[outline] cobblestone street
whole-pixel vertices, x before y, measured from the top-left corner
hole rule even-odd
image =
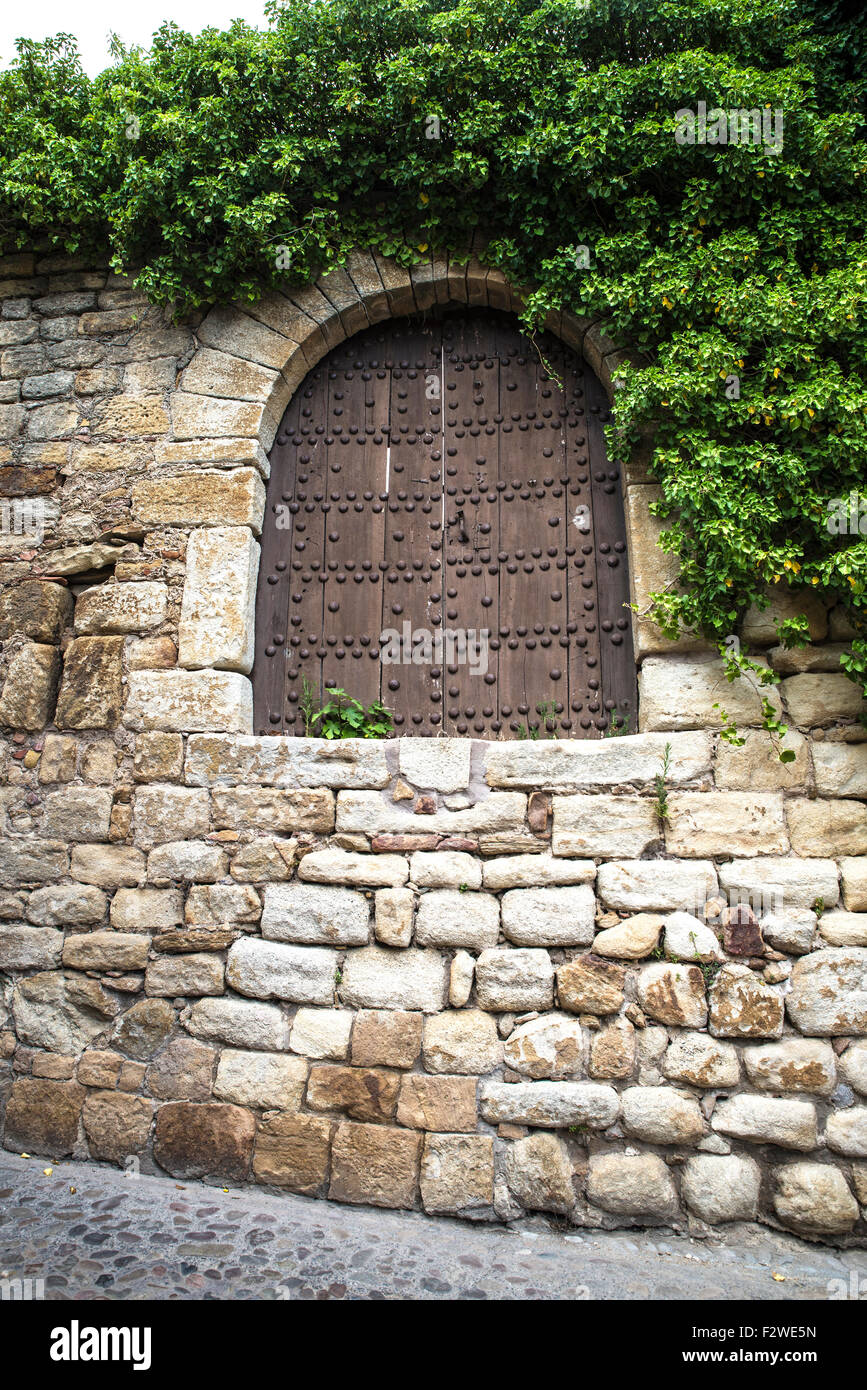
[[[68,1162],[49,1165],[46,1160],[0,1154],[0,1276],[43,1280],[46,1299],[244,1299],[435,1299],[788,1300],[825,1299],[837,1288],[867,1287],[867,1251],[840,1253],[773,1233],[730,1227],[721,1239],[693,1240],[661,1232],[559,1233],[538,1219],[507,1229],[406,1213],[346,1207],[251,1188],[231,1191],[158,1177],[129,1178],[116,1169]]]

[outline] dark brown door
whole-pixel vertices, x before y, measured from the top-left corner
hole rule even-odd
[[[532,343],[506,315],[469,310],[422,321],[396,319],[362,333],[332,352],[310,373],[288,408],[273,445],[257,602],[254,688],[256,732],[304,734],[299,705],[305,677],[319,695],[335,684],[366,704],[379,698],[392,710],[397,734],[491,737],[545,736],[598,737],[615,721],[637,728],[624,513],[619,474],[606,460],[603,427],[609,412],[602,386],[586,365],[554,337],[541,333]]]

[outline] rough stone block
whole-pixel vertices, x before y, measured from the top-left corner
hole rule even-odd
[[[342,832],[372,834],[388,833],[409,834],[427,834],[438,832],[448,836],[462,836],[468,834],[507,832],[523,831],[526,808],[526,796],[516,792],[494,792],[465,810],[438,809],[431,815],[409,813],[400,803],[395,804],[383,799],[377,791],[339,791],[337,802],[337,829]]]
[[[155,936],[181,924],[184,919],[183,893],[174,889],[136,888],[120,887],[111,901],[110,915],[111,925],[115,930],[130,932],[144,932]]]
[[[502,922],[503,934],[516,945],[524,947],[549,947],[590,945],[593,941],[594,930],[595,900],[592,888],[586,885],[511,890],[502,897]]]
[[[190,1038],[181,1037],[173,1040],[165,1047],[147,1069],[147,1088],[153,1097],[163,1100],[207,1101],[211,1099],[214,1067],[218,1054],[214,1048],[208,1047]]]
[[[426,1070],[435,1073],[483,1075],[495,1070],[503,1062],[503,1045],[498,1036],[495,1019],[478,1009],[459,1009],[446,1011],[428,1018],[424,1025],[423,1059]]]
[[[400,1078],[397,1072],[352,1066],[333,1065],[329,1066],[315,1065],[311,1068],[307,1094],[307,1104],[312,1110],[337,1112],[362,1122],[385,1123],[393,1119],[398,1097]]]
[[[130,672],[124,724],[135,731],[160,730],[170,732],[250,732],[253,724],[252,688],[248,679],[239,673],[206,670],[200,671],[140,671]],[[90,641],[119,639],[80,639]]]
[[[83,1108],[83,1122],[91,1157],[124,1165],[129,1157],[142,1153],[146,1147],[153,1117],[153,1103],[145,1098],[108,1091],[92,1091],[87,1095]]]
[[[499,936],[500,908],[497,899],[492,895],[480,892],[463,892],[451,889],[430,890],[421,896],[416,915],[415,938],[418,946],[461,947],[479,951],[496,945]]]
[[[122,680],[122,662],[123,640],[122,636],[94,637],[76,637],[70,644],[64,656],[63,675],[57,705],[56,722],[60,728],[86,729],[91,728],[113,729],[119,722],[123,699]]]
[[[486,781],[493,787],[537,789],[541,787],[556,791],[604,789],[630,783],[650,789],[660,769],[666,744],[672,744],[667,782],[670,787],[688,785],[709,774],[711,769],[711,739],[707,733],[687,732],[665,736],[653,733],[629,735],[603,740],[507,741],[490,743],[486,750]]]
[[[644,967],[638,977],[638,999],[644,1012],[661,1023],[691,1029],[704,1028],[707,1021],[707,1011],[704,976],[697,966],[659,962]]]
[[[864,702],[859,685],[851,681],[844,674],[804,673],[785,678],[779,685],[791,720],[797,726],[808,729],[857,718],[864,708]]]
[[[307,1196],[317,1196],[327,1177],[332,1125],[328,1120],[308,1115],[283,1113],[272,1115],[263,1120],[256,1138],[253,1160],[253,1175],[258,1182],[283,1188]]]
[[[438,1131],[475,1133],[476,1127],[476,1081],[473,1077],[440,1075],[406,1074],[401,1078],[397,1109],[397,1118],[399,1123],[410,1128]]]
[[[482,867],[478,860],[468,853],[456,851],[429,852],[417,851],[410,856],[410,879],[417,888],[480,889],[482,885]]]
[[[115,931],[95,931],[74,935],[68,935],[63,948],[63,961],[65,966],[80,970],[116,970],[123,971],[144,969],[148,959],[149,940],[146,936]]]
[[[226,982],[239,993],[259,999],[281,999],[296,1003],[329,1004],[333,1001],[337,970],[337,951],[320,947],[291,945],[254,938],[243,938],[233,944],[229,951],[226,972]]]
[[[65,788],[47,793],[44,802],[45,809],[42,828],[45,835],[53,839],[75,841],[103,841],[108,839],[113,794],[110,790],[90,786]]]
[[[702,1220],[712,1225],[727,1221],[753,1221],[757,1215],[762,1171],[753,1160],[733,1155],[700,1154],[689,1158],[682,1171],[681,1190],[687,1206]]]
[[[370,906],[363,893],[340,887],[297,883],[270,885],[266,886],[261,927],[263,937],[272,940],[305,944],[354,946],[367,945],[370,934]]]
[[[136,780],[142,782],[172,782],[181,780],[184,754],[182,736],[178,733],[149,732],[141,734],[136,737],[133,769]]]
[[[389,780],[384,741],[357,739],[333,741],[322,739],[195,734],[188,741],[185,775],[188,785],[240,785],[302,787],[383,788]]]
[[[726,1089],[738,1085],[740,1078],[740,1067],[737,1049],[730,1043],[720,1042],[702,1032],[685,1032],[674,1036],[661,1062],[662,1073],[667,1079],[703,1088]]]
[[[750,860],[734,860],[719,867],[720,887],[733,901],[749,901],[757,912],[812,908],[817,899],[822,899],[826,908],[835,906],[839,895],[837,865],[830,859],[759,858]]]
[[[719,705],[723,706],[730,717],[741,729],[762,723],[762,698],[769,698],[779,713],[782,704],[774,687],[760,688],[755,677],[746,674],[731,683],[726,679],[724,662],[718,659],[700,660],[649,657],[642,666],[639,678],[640,727],[642,731],[673,731],[698,728],[718,730],[721,723]]]
[[[391,1067],[405,1070],[413,1066],[419,1055],[422,1044],[422,1013],[383,1009],[379,1010],[359,1010],[352,1035],[352,1064],[357,1067]],[[434,1020],[442,1016],[435,1015]]]
[[[256,1127],[255,1119],[250,1111],[234,1105],[214,1103],[194,1104],[187,1102],[170,1102],[161,1106],[157,1113],[153,1147],[154,1157],[159,1166],[178,1179],[208,1179],[225,1183],[245,1182],[249,1173]]]
[[[840,864],[842,881],[844,907],[849,911],[858,912],[867,910],[867,857],[843,857]]]
[[[272,1051],[285,1049],[287,1040],[285,1020],[278,1006],[264,1003],[256,1003],[230,998],[206,998],[192,1004],[188,1026],[190,1032],[197,1037],[239,1048]]]
[[[378,945],[348,951],[339,990],[342,1001],[351,1007],[419,1010],[424,1013],[435,1013],[444,1007],[447,984],[447,971],[445,958],[438,951],[409,949],[396,952]]]
[[[422,1205],[428,1214],[458,1214],[493,1205],[494,1176],[493,1140],[488,1136],[455,1134],[429,1134],[425,1140],[420,1179]]]
[[[0,971],[49,970],[60,965],[63,934],[53,928],[18,925],[0,922]]]
[[[133,483],[132,494],[133,515],[145,526],[205,525],[249,527],[256,535],[260,534],[265,502],[265,489],[258,471],[253,468],[236,468],[226,471],[201,469],[194,473],[141,479]]]
[[[327,1060],[342,1061],[348,1057],[350,1040],[355,1016],[352,1011],[335,1009],[302,1007],[298,1009],[292,1024],[290,1043],[292,1051],[313,1060]]]
[[[72,850],[70,874],[80,882],[108,889],[137,886],[145,880],[145,856],[136,848],[118,845],[83,844],[74,846]]]
[[[77,1142],[80,1116],[86,1093],[84,1088],[72,1081],[62,1082],[18,1077],[13,1083],[6,1106],[4,1147],[16,1151],[34,1152],[60,1158],[71,1153]]]
[[[582,1077],[584,1073],[584,1041],[580,1023],[573,1017],[557,1013],[546,1013],[514,1028],[505,1043],[504,1058],[506,1065],[512,1070],[530,1078],[561,1080]],[[488,1072],[492,1067],[488,1066],[483,1069]]]
[[[252,1108],[288,1111],[300,1109],[308,1073],[308,1065],[305,1059],[285,1054],[271,1054],[260,1051],[249,1052],[226,1049],[221,1053],[214,1084],[214,1097]]]
[[[224,993],[224,968],[222,960],[208,953],[166,955],[148,965],[145,976],[145,993],[150,996],[182,997],[216,996]]]
[[[423,1141],[421,1135],[405,1129],[345,1122],[339,1125],[332,1145],[332,1161],[329,1197],[333,1200],[391,1208],[407,1208],[413,1205],[418,1186],[420,1155]]]
[[[453,738],[441,739],[413,738],[401,738],[399,745],[399,769],[401,776],[417,788],[448,793],[464,790],[469,786],[471,744],[469,740]]]
[[[217,828],[238,829],[258,828],[281,834],[289,834],[299,831],[327,833],[334,827],[334,798],[331,790],[289,790],[266,788],[239,788],[230,790],[217,788],[212,793],[214,823]]]
[[[187,547],[186,572],[179,628],[178,664],[186,668],[217,668],[248,673],[252,668],[254,652],[254,610],[259,562],[259,546],[248,527],[204,527],[193,532]]]
[[[867,1033],[867,948],[836,948],[828,947],[799,958],[793,965],[791,990],[786,999],[786,1010],[791,1021],[803,1034],[817,1036],[842,1036]]]
[[[159,626],[166,619],[168,590],[164,583],[146,581],[96,585],[81,592],[75,604],[75,631],[77,635],[98,635],[140,633]]]
[[[553,802],[554,820],[552,847],[554,855],[579,857],[616,855],[639,857],[659,841],[661,833],[653,802],[648,797],[576,794],[564,797],[555,797]]]
[[[200,838],[208,833],[210,822],[209,794],[205,790],[167,785],[155,784],[139,788],[136,793],[134,816],[134,842],[139,848],[150,849],[165,842]]]
[[[616,1091],[610,1086],[598,1083],[541,1081],[505,1083],[494,1080],[481,1083],[480,1098],[481,1115],[490,1123],[525,1124],[540,1128],[566,1128],[571,1125],[584,1125],[591,1129],[605,1129],[617,1119],[620,1111],[620,1101]]]
[[[26,914],[29,921],[41,926],[61,927],[70,926],[93,926],[101,924],[104,919],[108,900],[103,892],[98,888],[76,884],[52,884],[31,893],[27,903]]]
[[[778,1169],[776,1175],[777,1186],[773,1200],[774,1210],[783,1224],[800,1233],[810,1235],[817,1234],[825,1236],[849,1232],[859,1217],[858,1205],[842,1173],[830,1164],[803,1162],[790,1164]]]
[[[739,748],[721,739],[715,757],[715,778],[717,788],[740,791],[778,791],[803,788],[809,773],[808,741],[798,731],[790,731],[776,746],[765,730],[745,730],[742,735],[745,741]],[[795,752],[794,761],[783,763],[779,755],[782,750]]]
[[[353,885],[361,887],[396,887],[406,882],[408,871],[407,861],[403,856],[386,854],[378,855],[357,853],[337,848],[321,849],[304,855],[299,864],[298,878],[312,883]],[[316,826],[300,825],[298,829],[330,829],[333,825],[333,808],[328,826]],[[328,796],[328,808],[334,807],[330,793],[318,792],[317,797]],[[324,803],[320,819],[326,820]]]
[[[748,855],[782,853],[788,851],[788,838],[781,794],[766,793],[746,796],[738,792],[707,792],[674,793],[668,798],[669,819],[664,836],[668,853],[689,858],[698,858],[728,854]]]
[[[781,1036],[784,1022],[784,1001],[780,989],[764,981],[744,964],[726,964],[711,984],[709,1028],[712,1034],[719,1037],[762,1038],[777,1038]]]
[[[678,1208],[677,1192],[667,1165],[659,1156],[650,1154],[632,1156],[620,1154],[601,1154],[591,1158],[587,1186],[587,1197],[592,1204],[614,1214],[665,1221],[677,1216]]]
[[[607,906],[615,910],[628,912],[688,910],[694,911],[715,895],[717,884],[716,872],[711,862],[639,861],[622,860],[602,864],[597,873],[597,891]]]
[[[835,1054],[830,1044],[815,1040],[795,1038],[787,1038],[771,1044],[743,1049],[743,1058],[748,1077],[754,1088],[761,1091],[804,1092],[819,1095],[831,1095],[836,1085]]]
[[[415,896],[411,890],[404,888],[384,888],[375,893],[375,908],[374,931],[377,941],[384,945],[403,948],[410,946],[412,938],[415,904]]]
[[[808,1151],[817,1148],[818,1139],[815,1107],[811,1103],[765,1096],[739,1095],[722,1100],[714,1111],[711,1122],[713,1130],[730,1137],[761,1144],[766,1143],[789,1149]]]
[[[227,869],[226,855],[219,847],[203,841],[174,841],[157,846],[148,854],[148,881],[157,884],[166,884],[176,881],[212,883],[223,877]]]
[[[0,591],[0,642],[20,634],[38,644],[57,645],[64,630],[72,620],[73,598],[67,586],[42,580],[27,580],[19,584],[10,586]]]
[[[867,853],[867,807],[861,801],[847,800],[811,800],[804,798],[786,802],[786,811],[792,847],[795,853],[808,857],[829,858],[833,855],[856,856]]]
[[[848,744],[813,741],[812,750],[816,789],[821,796],[867,798],[867,744]]]
[[[61,668],[60,654],[57,647],[27,642],[11,657],[0,697],[0,726],[26,730],[40,730],[51,721]]]
[[[557,993],[561,1007],[577,1014],[604,1015],[617,1012],[624,1002],[625,971],[619,966],[607,961],[585,955],[557,968]]]
[[[545,854],[516,854],[488,860],[483,865],[483,881],[485,889],[492,892],[511,889],[556,886],[563,886],[593,882],[596,876],[596,867],[592,860],[574,860],[558,858]]]
[[[553,1001],[554,969],[547,951],[539,949],[518,949],[497,948],[482,951],[476,963],[476,989],[478,1002],[481,1008],[496,1012],[551,1008]]]

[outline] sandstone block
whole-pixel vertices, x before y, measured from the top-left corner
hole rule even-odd
[[[697,1102],[668,1087],[662,1086],[634,1086],[622,1091],[623,1125],[626,1133],[645,1142],[659,1144],[695,1144],[702,1137],[703,1129],[702,1115]]]
[[[168,785],[155,784],[138,788],[136,793],[134,817],[134,843],[142,849],[149,849],[166,842],[201,838],[208,833],[210,822],[209,793],[204,790]]]
[[[288,840],[261,838],[241,848],[234,856],[230,870],[232,877],[241,882],[259,883],[286,880],[291,877],[297,857],[298,842],[292,838]]]
[[[867,1107],[861,1106],[835,1112],[828,1117],[825,1132],[826,1143],[829,1149],[846,1157],[861,1159],[867,1158]]]
[[[315,1065],[311,1068],[307,1094],[308,1107],[317,1111],[334,1111],[363,1122],[384,1123],[393,1119],[398,1098],[400,1079],[397,1072],[354,1066],[328,1065]]]
[[[145,977],[145,993],[150,996],[165,997],[183,997],[216,996],[224,993],[224,966],[221,959],[212,954],[203,953],[165,955],[147,965]]]
[[[663,924],[662,916],[647,913],[633,916],[621,922],[617,926],[603,930],[597,934],[592,943],[594,954],[606,958],[637,960],[648,956],[656,947]]]
[[[420,1156],[423,1142],[421,1135],[405,1129],[345,1122],[339,1125],[332,1145],[332,1163],[329,1197],[334,1200],[392,1208],[412,1207],[418,1186]]]
[[[153,581],[98,584],[81,592],[75,604],[75,635],[97,635],[141,633],[159,626],[166,619],[168,590],[164,583]]]
[[[800,728],[811,728],[857,718],[863,708],[864,703],[859,686],[843,674],[805,673],[786,678],[779,684],[791,721]]]
[[[599,1083],[541,1081],[506,1083],[495,1081],[486,1081],[481,1084],[480,1105],[482,1117],[490,1123],[526,1124],[541,1128],[565,1128],[572,1125],[583,1125],[593,1129],[605,1129],[617,1119],[620,1109],[620,1099],[612,1087]]]
[[[38,779],[41,784],[57,782],[68,782],[74,779],[76,771],[78,744],[73,736],[49,734],[45,736],[43,752],[39,762],[37,773]]]
[[[157,730],[171,732],[247,732],[252,729],[252,686],[244,675],[227,671],[140,670],[130,672],[124,724],[134,730]],[[91,641],[116,639],[79,639]]]
[[[722,1089],[737,1086],[741,1077],[737,1050],[732,1044],[718,1041],[702,1032],[685,1032],[675,1036],[664,1055],[661,1063],[663,1075],[670,1081],[677,1081],[704,1088]]]
[[[124,932],[144,932],[155,936],[181,924],[184,918],[183,893],[175,889],[138,888],[120,887],[112,899],[110,911],[111,926],[116,930]]]
[[[302,1007],[298,1009],[292,1024],[290,1042],[292,1051],[313,1060],[345,1060],[349,1055],[349,1044],[355,1015],[349,1010],[323,1009]]]
[[[745,675],[731,683],[726,679],[723,660],[666,659],[650,656],[642,665],[639,680],[640,727],[642,731],[672,731],[697,728],[717,730],[721,723],[718,705],[722,704],[733,721],[741,728],[759,725],[762,719],[762,696],[770,698],[779,711],[781,707],[777,692],[771,687],[761,690],[754,676]]]
[[[129,934],[108,930],[67,936],[63,950],[64,965],[79,970],[142,970],[147,963],[149,940],[145,935]]]
[[[61,665],[58,647],[27,642],[11,657],[0,699],[0,725],[23,730],[41,730],[52,718]]]
[[[313,851],[305,855],[299,863],[298,876],[303,880],[315,883],[352,885],[367,887],[394,887],[406,882],[408,871],[407,861],[402,856],[386,854],[378,855],[357,853],[337,848]],[[301,829],[332,828],[333,818],[328,826],[300,826]]]
[[[816,790],[822,796],[867,798],[867,744],[832,743],[824,741],[812,743],[813,764],[815,772]]]
[[[796,960],[792,971],[792,988],[786,1000],[786,1007],[790,1020],[803,1033],[818,1037],[867,1033],[867,948],[836,948],[828,947]]]
[[[401,1080],[397,1109],[398,1123],[411,1128],[442,1132],[475,1132],[477,1120],[476,1103],[476,1081],[473,1077],[417,1074],[404,1074]]]
[[[158,1099],[170,1100],[207,1101],[211,1099],[214,1067],[218,1054],[215,1049],[206,1046],[190,1038],[183,1037],[172,1040],[149,1066],[147,1072],[147,1087],[151,1095]]]
[[[799,955],[807,953],[812,949],[816,934],[817,914],[811,910],[794,908],[787,911],[769,913],[762,917],[759,925],[765,942],[774,949],[788,954]]]
[[[867,1095],[867,1040],[861,1040],[850,1044],[838,1059],[837,1063],[840,1076],[843,1082],[851,1087],[861,1095]]]
[[[684,1166],[682,1173],[682,1193],[687,1206],[702,1220],[714,1225],[727,1221],[753,1221],[757,1214],[762,1170],[753,1160],[733,1155],[700,1154],[690,1158]]]
[[[665,917],[664,952],[669,958],[706,963],[720,960],[724,957],[718,938],[712,929],[690,913],[678,912]]]
[[[48,838],[76,841],[107,841],[112,807],[112,793],[109,788],[84,787],[70,787],[48,792],[44,799],[45,811],[42,829]]]
[[[781,794],[770,793],[746,795],[738,792],[683,792],[669,796],[669,821],[665,837],[668,852],[689,858],[699,858],[724,854],[747,855],[785,853],[789,848]]]
[[[178,733],[151,732],[138,735],[135,741],[134,774],[137,781],[146,782],[168,782],[180,780],[183,768],[183,740]]]
[[[488,860],[483,864],[483,876],[484,886],[488,891],[495,892],[507,889],[532,888],[592,883],[596,875],[596,867],[592,860],[568,860],[544,854],[516,854]]]
[[[186,560],[187,564],[179,628],[178,663],[183,668],[216,668],[249,673],[252,667],[254,652],[254,610],[260,548],[248,526],[210,526],[194,531],[189,540]]]
[[[123,638],[118,636],[75,637],[64,654],[63,676],[57,703],[56,722],[60,728],[73,729],[101,728],[112,729],[119,723],[123,700],[122,679]]]
[[[63,944],[63,933],[51,928],[9,924],[4,922],[0,924],[0,970],[7,971],[34,970],[48,970],[58,967],[61,961],[61,951]]]
[[[649,1154],[630,1156],[619,1154],[604,1154],[591,1157],[587,1186],[588,1200],[596,1206],[614,1214],[670,1221],[678,1212],[678,1201],[676,1189],[668,1168],[660,1156]]]
[[[700,969],[696,966],[678,964],[654,963],[643,968],[638,978],[638,996],[641,1007],[650,1017],[664,1024],[693,1029],[704,1027],[707,1021],[707,1010],[704,978]]]
[[[841,861],[841,869],[844,905],[848,911],[858,912],[867,910],[867,857],[843,857]]]
[[[147,874],[149,882],[156,884],[168,884],[174,882],[186,882],[213,883],[223,877],[227,870],[226,854],[217,846],[204,841],[182,840],[162,844],[151,850],[148,856]]]
[[[820,800],[798,799],[787,802],[786,811],[793,851],[806,857],[830,857],[834,855],[859,855],[867,852],[867,808],[862,802],[853,800]]]
[[[495,1020],[481,1010],[473,1009],[448,1010],[428,1018],[424,1026],[423,1059],[426,1070],[436,1073],[483,1075],[496,1069],[503,1061],[503,1045],[498,1036]]]
[[[244,938],[235,942],[229,950],[226,969],[226,982],[239,993],[259,999],[281,999],[296,1003],[329,1004],[333,1001],[337,968],[337,952],[322,947],[289,945],[255,938]]]
[[[627,1017],[614,1020],[590,1035],[589,1075],[596,1080],[624,1079],[630,1077],[635,1066],[636,1054],[635,1027]]]
[[[858,913],[842,911],[833,911],[823,915],[819,923],[819,935],[822,944],[840,947],[867,947],[867,913]]]
[[[750,860],[734,860],[719,867],[720,886],[731,898],[750,902],[757,912],[811,908],[819,897],[827,908],[835,905],[839,897],[837,867],[832,859],[796,858],[758,858]]]
[[[410,859],[410,877],[414,885],[421,888],[480,889],[482,885],[482,866],[471,854],[460,852],[414,852]]]
[[[395,952],[379,946],[369,946],[347,952],[339,996],[350,1007],[419,1010],[424,1013],[437,1013],[444,1005],[447,982],[447,971],[445,958],[438,951],[409,949]]]
[[[607,961],[585,955],[557,968],[557,992],[561,1007],[571,1012],[604,1015],[617,1012],[624,1001],[625,970]]]
[[[510,1034],[504,1048],[505,1061],[512,1070],[534,1078],[566,1079],[582,1076],[584,1071],[583,1059],[584,1049],[580,1023],[564,1014],[551,1013],[543,1015],[517,1027]]]
[[[510,890],[502,898],[503,934],[516,945],[525,947],[566,946],[589,945],[593,942],[595,910],[595,900],[592,888],[587,884],[577,886],[549,887]]]
[[[308,1065],[305,1059],[285,1054],[271,1054],[260,1051],[239,1051],[226,1049],[221,1053],[214,1084],[214,1096],[219,1099],[258,1109],[296,1110],[300,1108],[308,1073]]]
[[[83,1108],[83,1120],[91,1157],[124,1165],[128,1157],[141,1153],[146,1147],[151,1125],[153,1108],[151,1101],[136,1096],[107,1091],[93,1091],[87,1095]]]
[[[188,925],[217,926],[229,924],[252,925],[260,919],[262,909],[258,895],[253,888],[240,884],[196,885],[189,890],[184,911],[184,920]]]
[[[456,738],[448,739],[405,738],[399,741],[399,773],[417,788],[447,793],[460,791],[468,787],[470,778],[470,758],[471,746],[470,741]]]
[[[267,788],[239,788],[230,790],[216,789],[212,794],[214,823],[216,827],[241,830],[251,828],[263,829],[280,834],[290,834],[297,831],[328,833],[334,827],[334,798],[330,790],[287,790]]]
[[[409,947],[412,938],[415,898],[411,890],[404,888],[383,888],[375,893],[375,907],[374,932],[377,941],[384,945],[395,947]]]
[[[486,781],[493,787],[549,788],[554,791],[602,789],[630,784],[651,788],[660,768],[666,743],[671,743],[668,786],[682,786],[696,781],[711,771],[711,739],[707,733],[676,733],[669,738],[660,734],[646,733],[596,741],[575,739],[539,742],[494,742],[486,747]]]
[[[780,1147],[804,1151],[815,1149],[818,1142],[815,1106],[807,1102],[761,1096],[737,1095],[723,1100],[714,1111],[711,1122],[715,1132],[750,1142],[772,1144]]]
[[[717,884],[715,868],[711,862],[638,861],[620,860],[601,865],[597,874],[597,887],[600,896],[608,907],[618,911],[636,912],[653,911],[671,912],[678,910],[695,911],[715,895]]]
[[[420,1181],[422,1205],[428,1214],[457,1214],[492,1205],[494,1174],[493,1141],[488,1136],[455,1134],[429,1134],[425,1139],[421,1165]]]
[[[450,966],[448,996],[450,1007],[458,1009],[463,1008],[469,1001],[472,992],[475,974],[475,959],[466,951],[460,950],[455,953]]]
[[[332,945],[359,946],[367,944],[370,934],[370,909],[368,901],[362,893],[340,887],[293,883],[268,885],[265,890],[261,928],[263,937],[272,940],[314,945]]]
[[[73,598],[68,588],[63,585],[42,580],[28,580],[6,588],[0,593],[0,642],[20,634],[38,644],[57,645],[64,630],[72,620]]]
[[[105,1030],[117,1012],[117,1003],[98,982],[80,974],[52,970],[29,976],[19,981],[12,994],[12,1015],[19,1040],[29,1045],[66,1055],[78,1054],[99,1034]]]
[[[465,810],[438,809],[431,815],[416,815],[405,810],[402,804],[388,803],[377,792],[345,790],[337,794],[337,829],[342,832],[370,834],[389,833],[428,834],[438,832],[448,836],[475,834],[515,833],[523,829],[526,809],[526,797],[520,792],[494,792]]]
[[[67,873],[69,865],[69,855],[65,844],[55,841],[36,839],[17,839],[0,839],[0,884],[7,886],[17,886],[23,884],[35,884],[63,877]]]
[[[809,772],[809,758],[807,740],[798,731],[789,731],[777,748],[765,730],[745,730],[742,735],[745,741],[739,748],[721,739],[715,757],[715,779],[717,788],[738,791],[779,791],[803,788]],[[795,759],[785,763],[780,760],[779,752],[783,750],[795,752]]]
[[[77,1141],[79,1121],[86,1092],[84,1088],[72,1081],[64,1082],[19,1078],[13,1082],[6,1107],[4,1139],[4,1146],[15,1151],[35,1152],[59,1158],[71,1153]]]
[[[111,1045],[127,1056],[140,1061],[149,1059],[163,1046],[175,1023],[174,1010],[168,1002],[163,1000],[140,1000],[127,1009],[117,1021],[111,1033]]]
[[[238,735],[196,734],[187,743],[186,780],[189,785],[245,785],[308,788],[334,787],[375,789],[387,785],[389,775],[382,741],[358,739],[332,741],[313,738],[258,737]]]
[[[259,534],[264,513],[265,489],[257,470],[243,467],[225,471],[204,469],[178,476],[139,479],[133,484],[132,497],[133,515],[146,526],[209,525],[224,527],[249,527],[255,534]]]
[[[92,926],[102,923],[107,908],[107,897],[101,890],[95,887],[76,884],[68,885],[57,884],[38,889],[31,894],[27,903],[26,915],[29,921],[44,926],[60,927],[81,925]]]
[[[467,948],[478,951],[495,946],[499,937],[500,911],[498,900],[492,895],[480,892],[462,892],[452,889],[430,890],[421,896],[416,916],[415,937],[418,946],[447,946]]]
[[[284,1050],[286,1045],[286,1026],[279,1007],[272,1004],[251,1002],[229,998],[204,998],[192,1004],[188,1026],[189,1030],[194,1036],[218,1043],[223,1043],[237,1048],[263,1050]]]
[[[782,1034],[784,1018],[784,1002],[780,989],[765,982],[746,966],[730,964],[723,967],[711,985],[709,1029],[714,1036],[752,1038],[766,1037],[777,1038]]]
[[[369,1067],[382,1066],[405,1069],[413,1066],[421,1051],[423,1018],[421,1013],[396,1009],[362,1010],[356,1015],[352,1039],[352,1062],[354,1066]],[[435,1015],[433,1022],[442,1015]]]
[[[256,1127],[255,1119],[251,1112],[238,1106],[218,1103],[194,1104],[182,1101],[165,1103],[157,1112],[153,1149],[155,1161],[174,1177],[181,1179],[209,1179],[226,1183],[243,1182],[249,1173]]]
[[[858,1205],[842,1173],[831,1165],[803,1162],[790,1164],[778,1169],[776,1174],[777,1186],[773,1201],[774,1208],[782,1223],[796,1231],[806,1234],[832,1235],[849,1231],[858,1219]]]
[[[328,1120],[308,1115],[283,1113],[269,1116],[262,1121],[256,1139],[253,1161],[253,1174],[258,1182],[284,1188],[303,1195],[316,1196],[327,1178],[328,1163],[332,1125]]]
[[[475,971],[477,1000],[481,1008],[496,1012],[509,1010],[519,1012],[531,1009],[546,1009],[552,1007],[554,975],[553,967],[548,952],[540,949],[496,949],[483,950],[478,958]]]
[[[575,1205],[575,1194],[572,1182],[572,1166],[566,1145],[559,1136],[548,1133],[534,1133],[509,1146],[506,1154],[505,1169],[509,1189],[526,1209],[568,1214]]]

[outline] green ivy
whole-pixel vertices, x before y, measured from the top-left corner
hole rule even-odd
[[[517,283],[536,285],[525,316],[528,325],[559,308],[607,320],[608,333],[632,345],[633,365],[623,367],[608,447],[618,463],[652,440],[652,468],[662,487],[663,546],[680,557],[685,587],[657,594],[651,615],[668,632],[701,631],[724,646],[747,606],[784,581],[842,607],[857,635],[841,667],[867,689],[867,542],[857,523],[867,512],[867,370],[864,103],[867,81],[862,7],[839,0],[468,0],[295,0],[271,11],[272,29],[261,34],[240,23],[193,38],[166,24],[147,53],[118,47],[111,67],[89,82],[68,39],[19,44],[19,57],[0,78],[0,244],[5,252],[36,243],[84,256],[111,251],[115,267],[135,270],[141,288],[177,313],[305,282],[361,245],[410,260],[465,246],[476,231],[488,238],[486,257]],[[677,144],[675,111],[710,106],[784,111],[783,148]],[[828,515],[851,495],[856,524],[836,535]],[[805,640],[805,624],[790,620],[779,633],[786,644]]]

